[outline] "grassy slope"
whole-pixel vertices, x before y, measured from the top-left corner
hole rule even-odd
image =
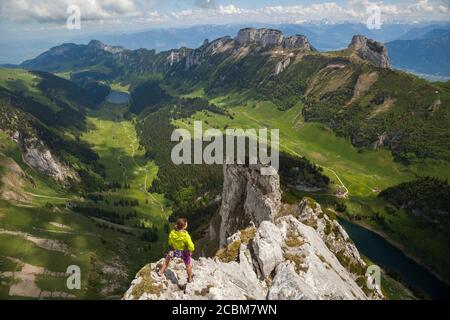
[[[21,153],[17,146],[2,134],[0,138],[0,144],[4,146],[1,151],[17,162],[26,173],[33,177],[35,187],[27,181],[23,191],[33,194],[31,202],[26,204],[14,204],[0,199],[0,229],[24,232],[40,238],[63,241],[70,251],[66,254],[42,248],[20,236],[0,234],[0,273],[12,271],[20,271],[21,267],[7,257],[19,259],[25,263],[44,268],[53,272],[64,272],[69,265],[77,265],[81,267],[82,277],[82,291],[71,291],[66,288],[66,278],[46,275],[37,275],[34,281],[40,290],[67,292],[79,298],[96,298],[105,296],[99,292],[110,284],[117,285],[116,294],[120,295],[129,283],[130,279],[140,267],[148,261],[157,259],[165,246],[165,240],[162,231],[170,211],[163,207],[164,200],[161,196],[148,194],[141,189],[145,184],[146,168],[148,172],[147,183],[151,183],[158,169],[150,163],[143,162],[142,154],[139,150],[133,125],[127,121],[116,122],[111,119],[100,119],[94,116],[89,118],[91,130],[82,137],[92,144],[101,157],[101,161],[106,167],[108,181],[122,180],[122,172],[117,157],[121,155],[131,189],[122,190],[117,194],[107,194],[110,199],[124,196],[139,200],[140,204],[137,208],[140,218],[148,224],[156,224],[160,232],[159,242],[150,244],[133,235],[129,235],[110,229],[99,228],[91,219],[65,209],[64,204],[68,199],[80,200],[61,189],[52,181],[28,168],[21,160]],[[18,281],[0,274],[0,299],[20,298],[9,296],[9,287]],[[115,275],[102,272],[103,264],[114,265],[114,261],[119,261],[123,266],[125,277],[120,279]],[[71,229],[58,228],[55,223],[63,224]],[[5,168],[0,164],[0,175],[5,174]],[[102,108],[96,116],[101,117]],[[108,295],[115,294],[109,291]],[[149,203],[144,203],[147,198]]]
[[[0,199],[0,228],[9,231],[24,232],[40,238],[63,241],[69,247],[69,254],[48,250],[40,247],[20,236],[0,234],[0,272],[20,271],[20,267],[9,259],[9,257],[19,259],[25,263],[44,268],[53,272],[64,272],[69,265],[79,265],[82,271],[82,291],[70,291],[66,288],[59,290],[80,297],[95,297],[96,285],[88,282],[93,278],[99,276],[100,271],[95,269],[91,261],[94,256],[104,261],[110,260],[114,255],[117,244],[105,244],[101,239],[117,239],[114,241],[130,241],[124,239],[115,232],[99,230],[89,219],[60,207],[65,201],[60,198],[72,198],[74,197],[57,188],[56,184],[31,170],[21,161],[20,152],[16,146],[2,135],[0,142],[6,155],[15,160],[25,172],[33,177],[36,187],[32,186],[31,182],[26,182],[25,192],[30,192],[36,195],[31,197],[31,202],[26,204],[14,204]],[[3,281],[0,286],[0,295],[1,299],[14,298],[9,296],[9,285],[18,282],[10,277],[1,276]],[[52,292],[66,282],[64,278],[47,276],[47,282],[52,284],[52,288],[46,288]],[[70,233],[61,233],[68,230],[56,227],[49,223],[59,223],[70,227]]]
[[[55,112],[59,110],[59,107],[52,101],[43,95],[41,90],[38,87],[38,85],[41,80],[37,75],[21,69],[12,69],[0,68],[0,87],[2,87],[12,91],[19,91],[28,97],[31,97],[44,105],[49,106],[50,109]]]
[[[248,101],[244,96],[231,95],[214,98],[213,102],[229,109],[234,116],[234,120],[215,114],[198,113],[189,119],[175,121],[178,127],[193,129],[193,120],[204,120],[204,127],[229,128],[247,128],[264,127],[280,129],[280,149],[295,155],[303,155],[315,163],[325,168],[328,175],[337,185],[342,184],[349,190],[348,213],[352,216],[357,216],[363,219],[365,224],[384,233],[389,238],[401,246],[406,252],[422,261],[447,280],[450,281],[450,256],[441,254],[450,250],[447,231],[418,221],[414,218],[402,211],[392,214],[386,212],[386,202],[376,197],[379,191],[402,182],[413,180],[416,175],[424,176],[438,173],[440,177],[450,177],[450,164],[444,162],[425,160],[408,167],[395,162],[390,152],[386,150],[360,152],[345,139],[336,136],[331,130],[320,124],[303,122],[300,104],[287,111],[279,111],[271,102]],[[310,195],[326,205],[331,195],[321,193],[309,194],[298,192],[296,196]],[[383,225],[372,217],[377,213],[383,215],[385,219]]]

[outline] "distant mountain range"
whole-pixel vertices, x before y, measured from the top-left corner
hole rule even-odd
[[[390,57],[394,66],[398,68],[414,72],[450,77],[450,29],[434,29],[426,32],[427,33],[418,32],[418,38],[410,40],[399,40],[387,43],[386,45],[389,51]]]
[[[353,35],[360,34],[373,39],[384,42],[395,40],[413,28],[415,25],[401,24],[384,25],[382,29],[378,30],[369,30],[365,24],[346,23],[336,24],[315,24],[311,23],[299,24],[271,24],[251,23],[244,25],[206,25],[183,28],[156,29],[134,33],[110,35],[100,34],[77,38],[72,40],[78,43],[87,43],[94,38],[111,45],[122,46],[128,49],[136,49],[143,48],[161,51],[179,48],[183,46],[195,48],[201,45],[205,39],[211,40],[226,36],[231,36],[235,34],[241,29],[246,27],[263,28],[270,28],[280,30],[286,36],[300,34],[307,36],[311,41],[315,48],[321,51],[340,49],[346,47],[351,40]]]
[[[245,25],[204,25],[180,28],[151,29],[137,32],[108,34],[100,33],[68,38],[47,38],[43,40],[31,40],[23,38],[11,39],[0,39],[0,45],[4,50],[0,54],[0,64],[12,63],[16,64],[31,58],[60,43],[71,42],[82,44],[87,44],[94,38],[111,45],[122,46],[131,50],[140,48],[153,49],[160,51],[168,50],[184,46],[194,48],[200,46],[205,39],[213,39],[236,34],[238,30],[245,27],[265,28],[274,28],[281,31],[286,35],[302,34],[308,37],[315,48],[321,51],[334,50],[346,47],[354,34],[360,34],[372,39],[383,42],[398,40],[408,40],[415,39],[418,34],[425,33],[434,29],[450,28],[448,23],[433,24],[384,24],[380,30],[369,30],[365,24],[347,23],[333,24],[329,23],[279,24],[249,23]]]
[[[430,99],[430,92],[441,91],[403,73],[392,71],[386,47],[382,44],[360,35],[353,37],[350,46],[342,50],[319,54],[310,40],[303,36],[286,36],[280,31],[272,29],[253,29],[247,28],[240,31],[235,38],[223,37],[210,42],[206,40],[198,49],[183,48],[160,52],[145,49],[128,50],[121,47],[106,45],[95,39],[87,45],[64,44],[22,64],[21,68],[57,73],[70,73],[70,79],[83,87],[92,82],[117,82],[135,84],[152,74],[163,76],[167,84],[187,93],[200,83],[208,94],[213,95],[230,91],[247,89],[274,102],[281,110],[289,109],[299,101],[299,97],[306,97],[303,114],[307,120],[325,123],[341,135],[348,137],[356,147],[378,148],[384,146],[392,150],[398,160],[408,161],[415,157],[448,158],[449,154],[445,149],[439,132],[417,132],[420,139],[410,133],[421,127],[420,122],[433,120],[438,122],[428,126],[436,128],[441,126],[442,132],[446,131],[446,123],[439,123],[438,118],[429,115],[445,111],[438,106],[445,103],[437,98]],[[151,82],[144,90],[147,99],[140,95],[138,100],[142,107],[151,107],[154,96],[165,97]],[[419,100],[423,113],[418,113],[408,125],[402,119],[402,115],[418,109]],[[307,56],[297,60],[288,55],[292,53],[307,52]],[[282,53],[260,54],[273,47],[278,48]],[[344,100],[346,106],[336,115],[334,107],[341,104]],[[139,113],[143,109],[132,103],[132,111]],[[413,87],[419,91],[413,100],[410,92]],[[379,116],[385,117],[386,122],[379,120]],[[313,96],[317,104],[311,103]],[[355,87],[362,87],[355,93]],[[369,123],[360,119],[370,119]]]

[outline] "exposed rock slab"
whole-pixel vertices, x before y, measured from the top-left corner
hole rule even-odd
[[[220,261],[220,257],[193,259],[194,280],[191,284],[186,282],[186,270],[181,260],[172,261],[164,277],[159,277],[156,271],[164,260],[148,265],[139,272],[123,299],[151,300],[155,299],[172,300],[201,300],[205,299],[222,300],[275,299],[273,300],[306,299],[369,299],[353,279],[353,275],[343,267],[335,256],[328,248],[314,228],[304,225],[291,215],[277,219],[276,224],[265,220],[258,229],[254,238],[246,245],[240,237],[233,236],[234,240],[228,246],[230,251],[237,244],[234,260],[229,262]],[[293,234],[298,238],[298,246],[292,248]]]

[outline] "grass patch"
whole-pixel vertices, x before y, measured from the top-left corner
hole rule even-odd
[[[225,263],[231,262],[237,260],[239,254],[239,250],[241,245],[241,241],[240,240],[236,240],[230,244],[226,247],[218,251],[215,256],[219,258],[219,260]]]
[[[306,272],[308,271],[308,267],[304,265],[303,264],[304,258],[305,257],[297,254],[284,253],[284,259],[290,261],[294,263],[296,272],[298,273],[302,272]]]
[[[291,230],[288,231],[285,243],[288,247],[299,247],[306,243],[305,242],[303,239],[302,239],[295,233]]]
[[[153,294],[159,295],[161,291],[162,287],[162,285],[155,285],[151,277],[151,269],[148,265],[145,267],[138,273],[138,277],[141,277],[141,281],[133,287],[132,292],[132,294],[135,299],[139,299],[144,293]]]
[[[242,243],[247,245],[248,244],[255,238],[256,232],[256,228],[252,227],[250,227],[246,229],[240,231],[240,238]]]

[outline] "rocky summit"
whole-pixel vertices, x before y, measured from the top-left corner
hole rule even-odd
[[[261,29],[248,28],[244,29],[241,29],[236,36],[235,40],[238,45],[249,45],[253,44],[264,48],[269,47],[280,46],[284,48],[291,49],[301,49],[309,51],[313,49],[308,40],[305,36],[301,35],[297,35],[288,37],[285,37],[281,31],[273,29],[269,29],[263,28]]]
[[[391,69],[391,64],[388,56],[387,49],[382,43],[369,39],[364,36],[360,35],[355,35],[352,39],[352,41],[349,48],[353,49],[358,56],[362,59],[367,61],[373,64],[377,67]]]
[[[280,194],[279,179],[277,175],[269,177],[259,175],[260,166],[249,166],[231,165],[224,168],[225,180],[221,209],[218,214],[221,222],[218,234],[222,237],[235,229],[241,228],[226,238],[225,242],[213,256],[193,259],[194,281],[187,284],[185,268],[182,261],[174,260],[162,278],[157,275],[157,270],[164,260],[148,264],[138,272],[130,287],[124,296],[124,300],[174,300],[232,299],[237,300],[265,299],[274,300],[343,299],[382,299],[382,294],[376,290],[372,291],[367,289],[366,285],[367,278],[365,274],[366,265],[345,231],[333,217],[332,213],[322,209],[319,204],[310,199],[305,199],[297,205],[282,204]]]

